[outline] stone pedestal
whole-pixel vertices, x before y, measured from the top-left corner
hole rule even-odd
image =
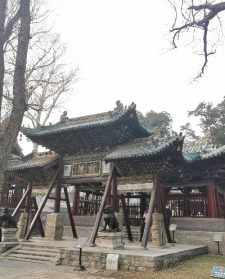
[[[50,213],[52,214],[48,214],[47,217],[45,231],[45,237],[50,240],[62,240],[63,234],[64,225],[63,220],[63,216],[59,213]]]
[[[166,243],[166,235],[164,226],[163,215],[160,213],[153,213],[152,221],[151,232],[151,240],[153,245],[157,247],[160,247],[165,245]]]
[[[106,258],[106,270],[113,271],[118,271],[119,269],[119,254],[108,254]]]
[[[24,239],[26,233],[26,229],[28,218],[28,213],[24,212],[20,214],[19,220],[17,226],[18,228],[17,233],[17,237],[20,241],[21,238],[21,240]]]
[[[121,208],[117,214],[116,212],[116,217],[118,221],[119,225],[119,229],[120,229],[122,233],[123,231],[123,226],[124,216]]]
[[[122,249],[124,248],[124,244],[122,234],[122,232],[98,232],[98,235],[96,239],[96,245],[100,247],[114,249]]]
[[[4,242],[16,242],[17,240],[17,235],[16,237],[17,229],[18,228],[1,228],[2,236],[1,241]]]

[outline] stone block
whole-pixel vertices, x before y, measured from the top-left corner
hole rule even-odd
[[[45,237],[50,240],[62,240],[63,234],[64,225],[63,220],[63,216],[59,213],[50,213],[52,214],[48,214],[47,217],[45,231]]]
[[[16,242],[17,240],[17,235],[16,237],[17,229],[18,228],[1,228],[2,236],[2,237],[1,241],[4,242]]]
[[[119,254],[108,254],[106,258],[106,270],[114,271],[118,271],[119,267]]]
[[[117,249],[123,249],[124,247],[124,243],[123,239],[122,232],[98,232],[98,235],[96,239],[96,245],[100,247],[106,248]]]
[[[153,245],[157,247],[160,247],[165,245],[166,243],[166,237],[164,225],[163,216],[161,213],[159,213],[155,212],[157,213],[153,213],[151,231],[151,240]]]
[[[26,212],[24,212],[20,214],[19,220],[17,226],[18,230],[17,231],[17,237],[20,241],[20,239],[24,239],[26,232],[27,223],[28,219],[28,213]]]

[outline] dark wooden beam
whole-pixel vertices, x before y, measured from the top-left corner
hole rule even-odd
[[[107,176],[105,177],[67,177],[69,178],[63,177],[62,180],[62,184],[75,185],[90,183],[91,184],[100,183],[98,184],[103,183],[105,183],[107,180]]]
[[[75,223],[73,218],[72,211],[70,205],[69,197],[67,188],[65,187],[63,187],[65,196],[66,203],[68,212],[68,214],[70,222],[73,235],[73,238],[78,238],[77,232],[76,230]]]
[[[49,200],[56,200],[56,197],[52,196],[48,197]],[[66,201],[66,199],[62,198],[60,198],[60,201]]]
[[[103,213],[104,208],[106,204],[107,198],[110,193],[111,186],[113,178],[115,174],[115,170],[114,167],[113,167],[108,178],[108,179],[103,196],[99,210],[97,215],[96,218],[95,222],[91,236],[89,240],[89,244],[90,246],[94,246],[95,244],[95,240],[97,236],[97,234],[101,220]]]
[[[153,182],[153,187],[151,192],[151,196],[149,204],[149,208],[147,216],[147,219],[145,220],[145,224],[143,236],[142,241],[142,245],[145,249],[147,246],[147,245],[149,237],[151,223],[152,219],[152,215],[154,210],[155,204],[156,195],[157,187],[157,179],[158,178],[154,177]]]

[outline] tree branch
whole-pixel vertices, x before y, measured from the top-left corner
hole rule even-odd
[[[175,16],[175,23],[173,23],[170,32],[173,33],[172,39],[172,43],[175,49],[177,46],[177,42],[180,38],[181,32],[189,31],[190,28],[197,29],[203,31],[202,36],[203,48],[203,54],[204,58],[200,73],[197,77],[201,77],[204,73],[206,67],[208,63],[208,57],[216,52],[214,51],[209,51],[208,48],[209,40],[208,38],[209,26],[212,20],[216,17],[218,18],[219,13],[225,11],[225,2],[215,3],[216,4],[205,2],[204,4],[194,5],[192,0],[191,2],[192,4],[186,9],[192,13],[187,18],[182,12],[181,14],[185,24],[179,26],[175,26],[177,22],[177,13]],[[170,5],[171,1],[169,0]]]

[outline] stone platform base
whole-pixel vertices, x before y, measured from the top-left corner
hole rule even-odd
[[[64,227],[63,219],[63,215],[62,215],[59,213],[52,213],[47,215],[46,225],[45,230],[45,235],[46,239],[51,240],[62,240]]]
[[[122,232],[98,232],[98,234],[96,240],[96,244],[98,247],[114,249],[122,249],[124,248],[124,244],[122,234]]]
[[[106,270],[107,262],[107,256],[110,254],[114,254],[118,255],[119,260],[118,265],[119,270],[130,271],[141,271],[152,270],[154,271],[166,268],[171,267],[184,260],[192,258],[195,256],[205,254],[207,253],[207,247],[203,246],[183,245],[176,245],[172,247],[167,246],[164,248],[155,248],[150,246],[147,250],[144,249],[139,246],[134,247],[130,247],[120,250],[107,249],[98,247],[84,247],[82,250],[82,264],[87,270],[89,269]],[[76,267],[78,265],[79,253],[79,249],[64,248],[60,250],[60,255],[58,261],[59,264]]]

